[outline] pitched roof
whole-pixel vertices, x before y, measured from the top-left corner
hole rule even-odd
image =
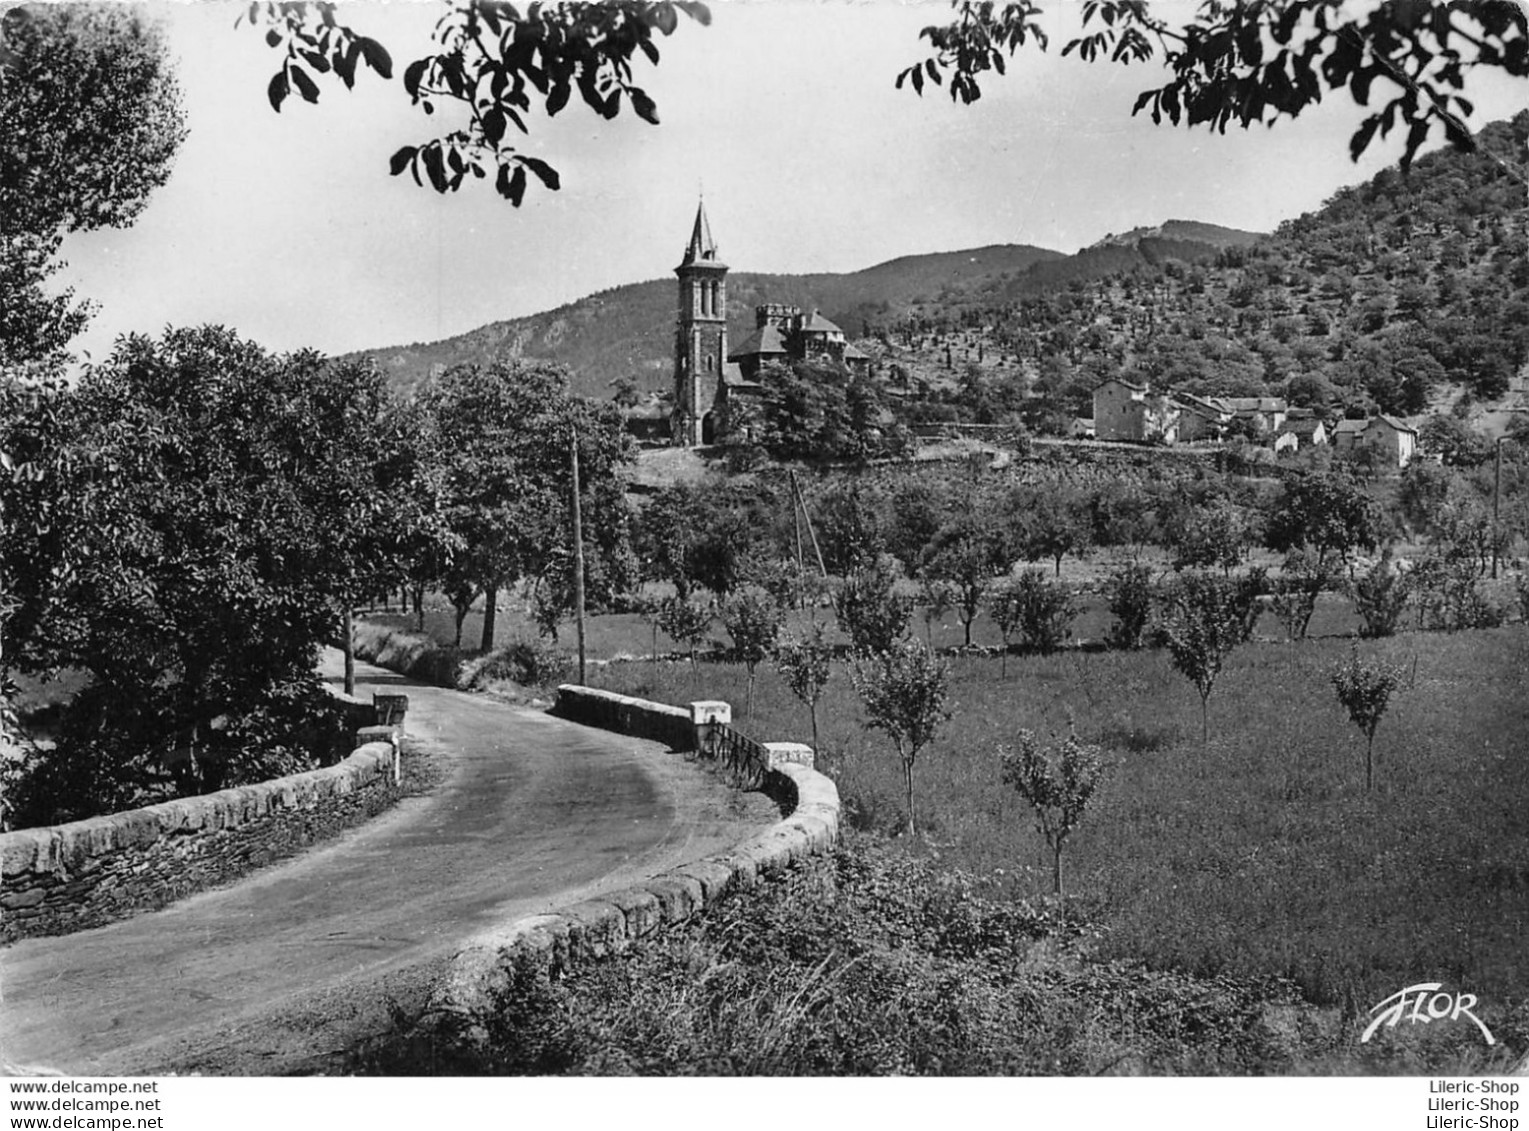
[[[844,352],[844,358],[852,360],[869,360],[869,355],[852,344],[846,344]]]
[[[1302,436],[1314,434],[1319,428],[1323,428],[1323,422],[1317,417],[1288,417],[1283,427],[1286,430],[1293,431]]]
[[[768,323],[747,338],[728,354],[728,362],[756,356],[769,355],[784,355],[788,353],[783,337],[775,326]]]
[[[1146,386],[1130,382],[1118,377],[1112,377],[1104,380],[1094,387],[1095,392],[1111,384],[1117,384],[1134,391],[1146,392]]]
[[[1369,425],[1369,420],[1361,420],[1346,419],[1339,421],[1334,430],[1334,434],[1357,434],[1363,432]]]
[[[802,323],[801,332],[806,333],[843,333],[842,329],[831,321],[821,316],[815,309]]]
[[[1223,415],[1229,415],[1232,411],[1225,407],[1220,398],[1201,397],[1190,394],[1181,394],[1178,399],[1178,406],[1181,410],[1191,412],[1204,417],[1218,418]]]
[[[1286,404],[1282,398],[1270,397],[1239,397],[1235,398],[1217,398],[1229,407],[1230,411],[1237,412],[1265,412],[1270,413],[1285,412]]]
[[[703,201],[698,204],[698,209],[691,237],[684,253],[681,266],[687,266],[699,262],[703,262],[711,266],[723,266],[718,259],[718,248],[712,236]]]
[[[1374,419],[1374,421],[1382,422],[1399,432],[1406,432],[1416,435],[1416,430],[1402,421],[1395,417],[1387,414],[1381,414]]]

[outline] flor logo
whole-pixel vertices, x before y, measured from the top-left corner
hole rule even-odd
[[[1368,1042],[1378,1029],[1384,1026],[1394,1028],[1404,1020],[1410,1024],[1429,1024],[1433,1022],[1456,1021],[1463,1017],[1467,1018],[1479,1028],[1488,1045],[1495,1045],[1495,1040],[1489,1029],[1472,1011],[1479,1001],[1476,995],[1467,993],[1456,994],[1441,992],[1442,983],[1421,983],[1407,987],[1385,999],[1370,1011],[1375,1016],[1361,1036],[1361,1043]]]

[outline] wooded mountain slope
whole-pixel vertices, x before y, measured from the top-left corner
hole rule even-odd
[[[1440,150],[1418,161],[1408,176],[1391,167],[1364,184],[1342,189],[1323,208],[1288,222],[1267,239],[1225,249],[1210,263],[1139,262],[1041,294],[992,293],[987,308],[927,309],[882,328],[891,361],[910,369],[982,357],[988,366],[1021,371],[1072,412],[1089,414],[1089,390],[1110,375],[1201,394],[1250,395],[1281,392],[1296,404],[1362,412],[1421,413],[1463,390],[1479,401],[1500,397],[1529,357],[1529,210],[1520,156],[1529,137],[1529,112],[1484,128],[1477,153]],[[1111,239],[1069,260],[1118,252]],[[1166,241],[1146,234],[1137,241],[1142,250]]]
[[[989,305],[997,298],[1047,292],[1079,278],[1087,279],[1158,262],[1168,255],[1195,261],[1213,259],[1221,247],[1241,245],[1257,238],[1255,234],[1174,220],[1158,229],[1141,229],[1105,246],[1070,255],[1032,246],[998,245],[952,252],[905,256],[850,274],[779,275],[733,270],[727,278],[730,339],[737,343],[753,331],[754,305],[779,301],[821,311],[855,338],[870,326],[889,324],[915,311],[944,311]],[[457,363],[532,358],[562,362],[573,370],[575,392],[608,397],[613,379],[630,376],[648,391],[668,388],[672,366],[676,287],[670,277],[605,290],[545,313],[490,324],[451,339],[362,351],[377,362],[395,387],[410,389],[433,373]]]

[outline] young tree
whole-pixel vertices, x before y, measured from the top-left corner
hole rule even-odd
[[[1082,742],[1072,735],[1056,750],[1042,749],[1030,730],[1020,730],[1015,746],[1002,745],[998,747],[1003,782],[1021,796],[1035,811],[1039,828],[1053,854],[1053,893],[1063,897],[1062,856],[1065,842],[1081,821],[1101,782],[1105,766],[1102,749]]]
[[[1373,786],[1373,744],[1376,731],[1388,708],[1392,696],[1405,676],[1405,669],[1376,663],[1370,664],[1361,661],[1356,643],[1349,660],[1333,669],[1330,678],[1340,703],[1347,711],[1351,720],[1366,737],[1366,791]]]
[[[694,598],[688,599],[673,597],[665,600],[660,611],[660,623],[664,631],[670,638],[686,647],[692,668],[693,685],[698,685],[697,651],[700,644],[708,635],[714,616],[714,606],[709,602],[704,603]]]
[[[1006,678],[1006,665],[1012,637],[1022,622],[1024,611],[1024,603],[1018,587],[1012,579],[1005,579],[998,584],[992,595],[990,603],[990,613],[1000,632],[1002,644],[1000,678]]]
[[[833,595],[833,606],[840,628],[850,636],[853,647],[858,651],[877,654],[891,651],[906,631],[912,607],[911,599],[896,593],[893,579],[885,570],[874,569],[855,573],[845,578]]]
[[[817,706],[831,671],[832,649],[825,643],[823,625],[814,623],[810,635],[801,638],[788,634],[778,639],[774,653],[775,664],[794,695],[808,707],[815,751],[820,748]]]
[[[758,587],[747,587],[727,597],[721,607],[721,620],[733,642],[735,655],[744,663],[747,672],[746,715],[752,716],[752,701],[757,665],[769,656],[784,623],[785,609],[771,594]]]
[[[926,642],[933,648],[932,635],[934,623],[940,620],[953,606],[956,594],[951,583],[942,578],[926,576],[919,581],[919,603],[921,607],[921,615],[926,627]]]
[[[1380,515],[1378,506],[1364,490],[1348,478],[1332,473],[1315,473],[1288,480],[1269,517],[1264,540],[1269,548],[1287,555],[1282,581],[1285,591],[1296,591],[1301,599],[1290,603],[1306,614],[1296,619],[1303,638],[1318,596],[1337,581],[1339,569],[1357,549],[1373,550],[1380,537]]]
[[[1046,653],[1056,650],[1070,633],[1070,624],[1077,611],[1072,597],[1063,583],[1046,577],[1041,569],[1032,567],[1025,570],[1010,583],[1010,590],[1017,605],[1018,627],[1025,646],[1037,652]]]
[[[657,636],[663,622],[665,605],[663,599],[651,596],[644,596],[637,601],[637,608],[644,621],[649,625],[651,634],[650,649],[650,671],[656,671],[658,654],[657,649]]]
[[[869,726],[884,732],[892,739],[904,772],[909,836],[917,836],[914,784],[914,767],[919,753],[932,742],[941,724],[951,716],[946,706],[949,675],[947,666],[923,643],[911,637],[896,644],[892,649],[861,660],[852,671],[852,680],[866,708]]]
[[[1116,647],[1135,650],[1141,646],[1151,619],[1154,589],[1151,568],[1132,561],[1112,571],[1106,582],[1109,609],[1116,619],[1110,631],[1110,640]]]
[[[1242,618],[1238,609],[1234,587],[1229,581],[1204,574],[1185,573],[1170,591],[1168,611],[1163,626],[1173,666],[1193,683],[1202,700],[1202,742],[1208,746],[1208,700],[1226,660],[1243,637]]]
[[[1354,580],[1351,586],[1351,596],[1362,621],[1360,636],[1368,638],[1390,636],[1394,634],[1403,616],[1411,594],[1408,575],[1397,570],[1391,561],[1384,558],[1375,563],[1365,575]]]
[[[1175,553],[1174,568],[1220,568],[1227,577],[1243,561],[1251,539],[1248,518],[1244,510],[1226,499],[1218,499],[1206,505],[1189,507],[1179,522],[1172,527],[1171,543]]]
[[[841,481],[813,501],[814,522],[827,571],[838,576],[845,576],[858,570],[873,567],[884,546],[880,524],[871,502],[853,481]]]
[[[1030,488],[1020,488],[1009,501],[1009,511],[1018,519],[1013,545],[1018,557],[1034,562],[1051,560],[1054,564],[1054,576],[1059,578],[1062,559],[1069,553],[1080,554],[1090,545],[1093,534],[1093,523],[1088,498],[1079,490],[1061,482]]]
[[[983,604],[989,584],[1009,567],[1008,555],[1002,540],[994,529],[984,529],[977,516],[967,516],[954,522],[941,531],[927,553],[921,569],[923,577],[945,582],[953,596],[954,607],[963,627],[965,647],[970,648],[972,626]]]

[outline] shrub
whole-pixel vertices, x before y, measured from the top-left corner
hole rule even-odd
[[[566,682],[573,673],[573,661],[568,655],[540,639],[520,637],[489,654],[465,664],[458,677],[459,686],[465,690],[479,690],[496,681],[507,680],[526,687],[547,687]]]
[[[1382,558],[1363,576],[1354,581],[1350,589],[1350,594],[1362,622],[1360,636],[1366,638],[1376,638],[1394,635],[1404,613],[1410,597],[1410,584],[1406,575],[1395,570]]]
[[[1495,604],[1480,588],[1481,573],[1477,562],[1468,556],[1454,554],[1447,551],[1429,553],[1413,571],[1411,582],[1416,594],[1419,627],[1455,631],[1477,628],[1495,627],[1504,621],[1507,612]]]
[[[1274,587],[1269,579],[1267,570],[1261,566],[1255,566],[1233,581],[1233,601],[1240,625],[1240,642],[1245,643],[1251,639],[1253,632],[1269,598],[1273,595]]]
[[[1060,912],[1000,898],[994,881],[909,855],[872,838],[853,837],[829,858],[807,863],[791,884],[762,885],[651,941],[558,978],[514,964],[491,1007],[463,1019],[487,1038],[474,1057],[466,1044],[425,1047],[395,1038],[350,1067],[379,1074],[528,1074],[805,1076],[1099,1074],[1117,1070],[1123,1059],[1149,1073],[1263,1072],[1284,1070],[1301,1047],[1271,1043],[1261,1020],[1269,1006],[1294,1004],[1294,987],[1274,979],[1207,978],[1076,956],[1072,925]]]
[[[1072,597],[1063,583],[1048,578],[1041,569],[1032,567],[1025,570],[1011,584],[1014,598],[1018,605],[1018,626],[1024,645],[1031,650],[1043,653],[1054,651],[1071,635],[1070,625],[1077,611]]]
[[[1113,570],[1105,583],[1109,611],[1116,618],[1109,635],[1110,643],[1119,648],[1136,649],[1141,647],[1151,618],[1153,599],[1152,571],[1149,567],[1136,563],[1130,563]]]
[[[1273,605],[1275,611],[1292,640],[1305,637],[1319,596],[1332,579],[1329,566],[1322,557],[1304,548],[1296,548],[1288,553],[1282,565],[1281,576],[1274,596]]]
[[[450,688],[457,687],[456,674],[461,654],[459,648],[442,646],[429,636],[409,633],[368,621],[358,621],[354,629],[355,654],[358,659],[384,667],[425,683]]]

